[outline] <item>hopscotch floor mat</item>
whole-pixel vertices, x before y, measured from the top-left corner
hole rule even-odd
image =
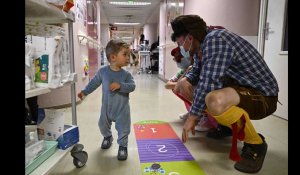
[[[141,164],[142,175],[205,175],[204,171],[201,168],[187,149],[180,139],[176,134],[170,125],[166,122],[154,120],[148,120],[146,121],[141,121],[134,124],[134,128],[137,144],[139,156]]]

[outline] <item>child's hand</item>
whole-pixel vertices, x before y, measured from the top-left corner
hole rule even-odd
[[[114,82],[110,84],[110,90],[112,91],[116,91],[114,90],[120,89],[120,84],[116,82]]]
[[[169,81],[165,84],[165,88],[168,89],[174,89],[176,85],[176,82]]]
[[[77,94],[78,98],[80,98],[82,101],[85,96],[83,93],[84,92],[80,92],[79,94],[78,92],[78,96]]]

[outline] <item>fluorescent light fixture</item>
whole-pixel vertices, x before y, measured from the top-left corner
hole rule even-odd
[[[179,5],[178,3],[179,7],[183,7],[184,5],[184,3],[179,3]],[[171,3],[171,6],[176,6],[176,3]]]
[[[151,2],[134,2],[136,1],[121,2],[120,2],[113,1],[109,2],[109,4],[116,5],[124,5],[131,6],[129,5],[140,6],[147,5],[151,5]]]
[[[132,39],[132,37],[122,37],[122,39],[127,40]]]
[[[116,23],[113,24],[117,25],[139,25],[141,23],[121,23],[116,22]]]

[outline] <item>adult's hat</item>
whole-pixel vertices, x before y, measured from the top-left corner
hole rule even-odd
[[[171,26],[174,32],[171,37],[172,40],[175,41],[176,37],[180,37],[179,36],[188,34],[188,33],[195,37],[195,38],[201,42],[202,42],[206,34],[206,29],[207,27],[205,22],[200,16],[196,15],[182,15],[177,17],[172,21],[171,22]]]

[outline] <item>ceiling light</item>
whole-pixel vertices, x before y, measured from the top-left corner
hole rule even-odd
[[[151,5],[151,2],[136,2],[132,1],[124,2],[118,2],[112,1],[114,2],[109,2],[110,4],[115,5],[125,5],[130,6],[131,5],[140,6],[147,5]]]
[[[183,7],[184,5],[184,3],[178,3],[179,7]],[[177,6],[177,3],[171,3],[171,6]]]
[[[141,23],[121,23],[116,22],[116,23],[113,24],[117,25],[139,25]]]
[[[122,37],[122,39],[126,40],[127,39],[128,40],[133,38],[131,37]]]

